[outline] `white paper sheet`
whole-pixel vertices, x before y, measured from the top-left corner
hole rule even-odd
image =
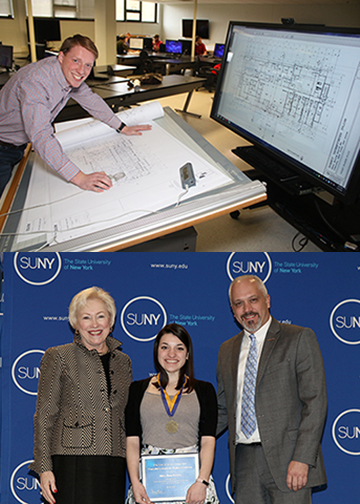
[[[46,234],[48,242],[61,242],[119,224],[160,210],[168,206],[179,204],[186,199],[232,182],[231,178],[219,170],[183,144],[157,124],[151,120],[152,130],[146,131],[140,136],[130,136],[120,135],[107,127],[109,133],[90,139],[86,133],[86,140],[68,145],[64,142],[64,149],[70,158],[85,173],[104,170],[108,174],[114,177],[113,186],[110,190],[99,193],[84,191],[65,181],[38,158],[31,177],[25,209],[35,205],[44,204],[39,208],[24,210],[19,228],[18,242],[28,240],[32,233]],[[179,170],[187,162],[191,162],[195,173],[196,184],[186,195],[181,185]],[[76,129],[86,128],[87,132],[98,130],[87,128],[89,123]],[[145,105],[134,110],[137,114]],[[125,121],[130,124],[129,117]]]

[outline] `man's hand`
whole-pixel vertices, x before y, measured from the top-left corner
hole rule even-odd
[[[81,171],[71,179],[71,182],[76,185],[82,189],[97,192],[102,192],[111,188],[112,187],[112,183],[110,179],[105,172],[95,172],[90,174],[86,174]]]
[[[286,482],[289,489],[295,491],[295,492],[303,488],[307,484],[309,468],[308,464],[303,463],[294,461],[291,461],[288,467]]]
[[[134,135],[139,135],[143,134],[140,132],[144,131],[151,130],[151,125],[138,125],[134,126],[124,126],[124,127],[121,132],[121,134],[124,134],[129,136]]]

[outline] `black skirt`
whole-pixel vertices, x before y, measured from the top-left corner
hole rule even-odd
[[[57,488],[58,492],[54,495],[56,500],[56,504],[124,504],[126,480],[126,463],[125,458],[121,457],[99,456],[68,456],[56,455],[52,457],[53,461],[53,471],[55,475]]]

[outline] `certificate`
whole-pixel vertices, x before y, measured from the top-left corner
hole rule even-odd
[[[145,455],[141,457],[142,481],[149,497],[154,502],[162,502],[185,501],[188,488],[194,483],[198,476],[199,472],[199,453],[186,453],[184,454],[158,455]]]

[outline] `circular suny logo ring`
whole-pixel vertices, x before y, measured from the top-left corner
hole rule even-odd
[[[11,375],[14,382],[17,387],[23,392],[30,395],[37,395],[37,392],[35,392],[29,391],[23,388],[18,382],[15,375],[16,366],[21,359],[27,355],[34,353],[38,353],[43,354],[46,352],[42,350],[38,350],[34,349],[35,350],[30,350],[25,352],[18,356],[16,360],[14,362],[11,369]]]
[[[267,252],[263,252],[263,253],[265,257],[268,262],[268,272],[265,278],[263,279],[262,279],[264,284],[266,283],[270,276],[272,271],[272,264],[270,256]],[[232,252],[229,257],[226,264],[226,270],[228,275],[232,282],[234,278],[231,271],[231,263],[233,256],[238,253],[236,252]]]
[[[335,336],[335,337],[341,341],[346,344],[353,345],[355,345],[360,344],[360,340],[358,341],[350,341],[343,338],[338,335],[335,329],[333,321],[334,319],[334,315],[337,309],[341,306],[347,303],[359,303],[360,305],[360,300],[356,299],[348,299],[343,301],[342,301],[335,306],[330,315],[330,324],[331,330]]]
[[[54,252],[58,260],[58,266],[55,272],[51,277],[46,280],[42,281],[34,281],[29,279],[25,277],[21,271],[19,269],[17,261],[20,252],[16,252],[14,256],[14,268],[19,277],[25,282],[31,285],[41,286],[50,283],[57,277],[61,270],[62,264],[61,256],[58,252]]]
[[[124,318],[126,310],[131,304],[137,301],[141,300],[145,300],[153,302],[159,306],[163,314],[164,320],[163,326],[167,324],[167,314],[164,308],[161,303],[157,300],[151,297],[147,296],[139,296],[132,299],[123,307],[120,318],[122,327],[126,334],[133,339],[141,342],[145,342],[150,341],[156,338],[156,334],[150,337],[146,338],[140,338],[130,333],[126,326]]]

